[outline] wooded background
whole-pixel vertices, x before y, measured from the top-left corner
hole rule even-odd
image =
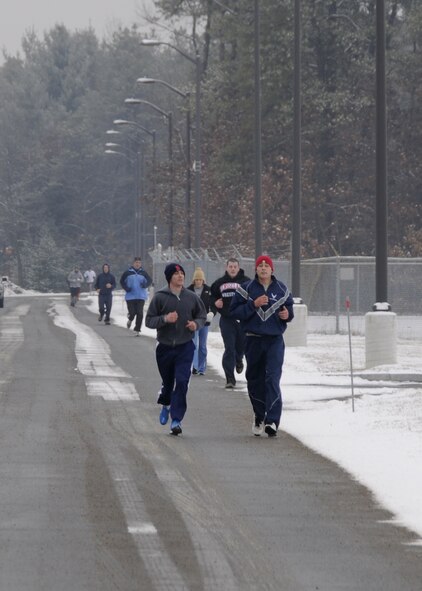
[[[172,112],[174,121],[174,247],[186,245],[185,183],[186,165],[186,101],[161,85],[138,85],[135,79],[145,76],[163,80],[190,94],[189,100],[194,124],[195,66],[169,47],[143,47],[140,42],[144,37],[165,38],[191,56],[198,50],[202,64],[202,247],[235,245],[245,254],[254,252],[254,102],[254,30],[251,0],[226,0],[230,13],[214,1],[157,0],[158,15],[147,36],[134,25],[131,29],[118,29],[109,39],[98,39],[93,30],[70,31],[58,24],[41,38],[29,33],[23,39],[20,55],[6,55],[0,73],[0,263],[21,286],[46,291],[64,288],[65,277],[73,265],[98,268],[107,260],[117,275],[134,256],[133,221],[136,192],[136,154],[139,138],[135,127],[119,128],[120,135],[107,136],[116,118],[136,121],[157,134],[157,162],[155,184],[152,178],[152,153],[150,137],[144,134],[146,247],[153,247],[153,225],[157,226],[156,239],[165,247],[169,245],[169,191],[168,130],[166,120],[151,109],[124,105],[127,97],[139,97]],[[302,253],[304,257],[374,255],[375,238],[375,0],[302,0]],[[401,2],[386,1],[387,35],[386,55],[388,134],[389,256],[422,257],[422,139],[422,2],[409,0]],[[290,257],[292,194],[293,99],[293,0],[261,0],[262,148],[263,247],[274,256]],[[105,142],[116,142],[125,156],[105,154]],[[194,217],[194,192],[192,188],[192,225]]]

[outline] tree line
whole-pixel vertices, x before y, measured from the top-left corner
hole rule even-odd
[[[148,32],[137,27],[117,29],[108,39],[99,39],[93,30],[71,31],[59,24],[42,36],[25,34],[19,55],[5,55],[0,77],[0,263],[10,265],[20,284],[44,290],[61,288],[67,271],[75,264],[99,266],[104,260],[122,268],[134,255],[138,202],[142,188],[142,243],[146,252],[157,241],[167,248],[172,227],[175,248],[187,246],[186,176],[187,162],[186,109],[192,112],[192,150],[194,154],[195,67],[169,46],[149,47],[140,43],[146,37],[170,38],[170,43],[187,54],[200,57],[201,69],[202,192],[201,245],[220,248],[234,244],[247,255],[254,252],[254,29],[252,3],[248,0],[213,1],[159,0]],[[375,0],[302,0],[302,256],[308,258],[337,255],[374,255],[375,240]],[[386,0],[387,37],[386,42],[388,129],[389,249],[390,256],[422,256],[421,192],[422,46],[422,6],[415,0],[400,2]],[[261,40],[263,247],[274,256],[290,257],[292,194],[293,122],[293,0],[260,0]],[[145,104],[127,105],[124,100],[132,96],[154,104],[173,116],[172,167],[169,161],[168,119]],[[140,85],[135,80],[144,76],[165,81],[189,95],[186,101],[160,84]],[[141,126],[156,133],[156,153],[153,159],[151,135],[142,132]],[[189,215],[192,232],[194,224],[194,190]],[[139,176],[139,153],[145,167],[141,186]],[[127,120],[139,125],[112,125],[115,119]],[[105,143],[113,143],[112,153],[105,154]],[[168,205],[172,185],[173,209]]]

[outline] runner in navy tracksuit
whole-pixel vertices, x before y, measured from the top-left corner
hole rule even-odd
[[[164,426],[168,421],[169,413],[172,419],[171,426],[171,433],[178,436],[182,431],[181,424],[187,408],[186,400],[191,371],[194,352],[193,335],[196,330],[200,329],[205,325],[206,319],[205,308],[200,298],[194,293],[183,286],[185,273],[180,264],[170,263],[165,267],[165,275],[169,285],[156,292],[149,305],[146,317],[146,326],[157,330],[157,339],[156,358],[158,367],[162,380],[162,384],[157,403],[163,406],[160,413],[160,423]]]
[[[286,328],[286,323],[293,319],[293,299],[286,286],[272,275],[273,265],[271,258],[265,255],[257,258],[255,279],[239,287],[232,301],[230,311],[235,318],[241,320],[246,336],[245,354],[247,363],[246,375],[249,396],[255,415],[252,431],[256,435],[261,435],[264,430],[270,436],[276,436],[280,421],[282,405],[280,382],[284,357],[284,343],[283,334]]]
[[[140,336],[141,327],[143,318],[143,310],[145,302],[148,298],[148,292],[147,288],[151,285],[152,280],[148,273],[142,267],[142,262],[140,257],[135,257],[132,266],[121,275],[120,282],[121,286],[126,292],[125,296],[128,312],[127,328],[130,328],[133,320],[135,319],[135,326],[134,328],[135,336]]]
[[[104,316],[105,324],[110,324],[110,314],[112,306],[112,292],[116,286],[116,281],[114,275],[110,271],[110,267],[108,264],[104,264],[102,268],[102,273],[98,275],[95,285],[99,298],[99,316],[98,320],[101,322]]]

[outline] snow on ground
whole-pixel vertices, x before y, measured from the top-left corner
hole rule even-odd
[[[414,544],[422,545],[422,370],[421,366],[422,339],[410,340],[398,339],[398,364],[364,370],[365,342],[364,336],[352,335],[352,351],[354,375],[354,413],[352,409],[349,345],[348,334],[323,334],[317,331],[308,335],[307,347],[291,347],[286,350],[282,386],[284,409],[280,428],[298,439],[312,449],[340,465],[354,478],[371,490],[379,504],[393,513],[394,522],[416,532]],[[208,340],[208,364],[224,378],[221,363],[223,348],[222,340],[218,331],[211,331]],[[122,293],[116,292],[113,303],[112,323],[126,328],[126,307]],[[98,315],[97,296],[82,295],[91,311]],[[247,396],[245,375],[238,377],[238,388]],[[142,327],[142,335],[155,338],[155,331]],[[314,316],[311,323],[315,328],[317,322]],[[191,387],[202,378],[194,378]],[[250,429],[249,423],[244,429]]]
[[[293,347],[286,350],[282,385],[284,409],[280,428],[300,440],[309,447],[340,465],[356,479],[370,489],[379,503],[395,515],[394,522],[407,527],[419,535],[414,544],[422,544],[422,370],[421,366],[422,340],[398,340],[398,364],[365,370],[365,339],[361,336],[352,336],[352,353],[354,384],[354,413],[352,409],[349,340],[347,334],[331,335],[314,333],[309,335],[307,347]],[[211,331],[208,340],[208,364],[224,378],[221,362],[223,344],[219,331]],[[127,320],[125,304],[121,295],[115,294],[112,314],[113,322],[125,327]],[[238,378],[238,388],[247,395],[245,375]],[[155,337],[155,331],[142,327],[142,334]],[[94,296],[89,308],[97,314],[97,302]],[[419,382],[406,380],[406,377],[419,379]]]

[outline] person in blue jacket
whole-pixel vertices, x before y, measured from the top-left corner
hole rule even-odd
[[[277,435],[282,409],[282,401],[280,384],[285,348],[283,335],[288,323],[294,318],[293,299],[287,287],[273,275],[274,266],[270,257],[266,255],[258,256],[255,264],[256,274],[254,279],[239,286],[231,302],[230,313],[241,322],[246,337],[245,354],[247,364],[246,375],[249,397],[255,414],[252,429],[253,435],[260,436],[264,431],[270,438]]]
[[[127,328],[130,329],[132,322],[136,317],[134,331],[136,336],[140,335],[141,328],[143,317],[144,304],[148,297],[148,287],[152,284],[152,280],[148,273],[142,267],[142,261],[140,257],[135,257],[132,266],[121,275],[120,282],[121,286],[126,292],[125,296],[128,312]]]
[[[116,281],[114,276],[110,271],[110,267],[108,264],[104,264],[102,268],[102,273],[96,278],[95,287],[99,297],[99,315],[98,320],[102,322],[103,316],[106,325],[110,325],[110,316],[112,305],[112,292],[116,286]]]

